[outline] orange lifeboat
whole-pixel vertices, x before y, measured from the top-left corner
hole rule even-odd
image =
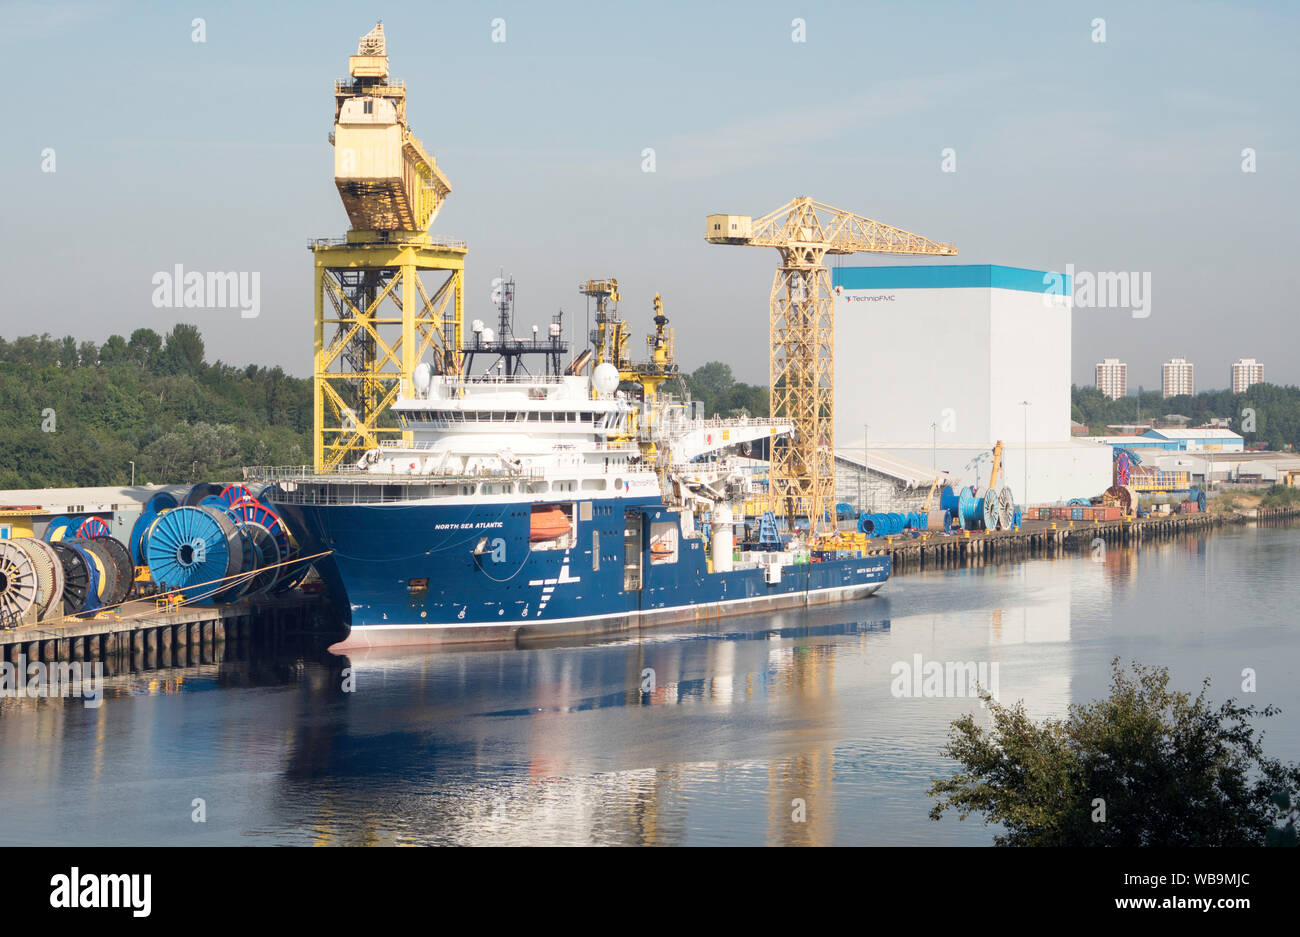
[[[530,521],[530,542],[536,542],[553,540],[571,531],[570,522],[567,513],[561,508],[557,506],[538,506],[533,508]]]

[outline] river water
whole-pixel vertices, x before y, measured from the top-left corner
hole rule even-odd
[[[1175,686],[1194,691],[1209,676],[1213,702],[1231,696],[1284,709],[1265,723],[1268,754],[1300,761],[1300,622],[1295,613],[1300,566],[1300,529],[1244,527],[1106,554],[899,576],[872,599],[815,609],[730,618],[705,626],[662,630],[615,642],[558,644],[521,650],[394,652],[345,660],[321,652],[108,678],[102,706],[86,707],[80,699],[0,699],[0,844],[990,844],[994,831],[976,819],[929,821],[929,783],[955,770],[940,754],[950,722],[966,712],[984,713],[960,681],[907,695],[902,676],[930,663],[974,665],[1005,703],[1023,698],[1032,716],[1063,715],[1069,705],[1106,694],[1112,657],[1169,666]],[[1241,692],[1245,668],[1255,671],[1256,693]]]

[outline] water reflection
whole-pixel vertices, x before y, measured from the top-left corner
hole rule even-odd
[[[895,695],[893,667],[918,655],[925,661],[997,663],[1002,700],[1024,699],[1033,715],[1064,714],[1068,704],[1104,693],[1111,655],[1170,665],[1179,684],[1193,688],[1209,673],[1228,696],[1242,664],[1257,666],[1270,701],[1300,712],[1300,691],[1284,669],[1294,665],[1300,642],[1280,586],[1300,573],[1295,530],[1234,533],[1009,567],[941,571],[897,578],[883,595],[853,604],[740,618],[598,643],[454,652],[370,651],[343,658],[305,647],[274,658],[226,659],[202,666],[113,677],[98,710],[68,700],[0,700],[0,805],[8,819],[1,842],[394,844],[747,844],[988,843],[991,833],[977,824],[927,820],[929,780],[954,769],[938,755],[952,719],[981,709],[968,695]],[[1298,758],[1300,735],[1294,722],[1269,727],[1277,756]],[[205,799],[207,823],[192,822],[193,798]]]

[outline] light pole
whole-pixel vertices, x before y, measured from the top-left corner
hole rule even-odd
[[[1028,465],[1028,421],[1030,402],[1026,400],[1019,402],[1024,408],[1024,450],[1023,454],[1024,466],[1024,487],[1022,490],[1022,497],[1026,506],[1029,503],[1027,483]]]
[[[135,483],[135,461],[130,461],[129,463],[131,467],[131,486],[134,487]]]
[[[932,469],[936,469],[937,427],[937,423],[933,421],[931,425],[932,431]]]

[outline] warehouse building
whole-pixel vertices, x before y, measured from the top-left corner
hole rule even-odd
[[[923,510],[932,488],[955,483],[955,479],[943,472],[936,473],[926,466],[878,452],[848,454],[840,451],[835,457],[835,498],[837,503],[849,503],[862,510],[873,512],[909,512]]]
[[[1144,438],[1164,443],[1161,447],[1181,451],[1205,451],[1240,452],[1244,450],[1244,438],[1230,429],[1207,427],[1197,427],[1188,429],[1154,428],[1144,434]]]
[[[128,487],[101,487],[36,489],[0,491],[0,540],[22,537],[43,537],[50,521],[60,516],[84,520],[94,516],[104,520],[112,536],[124,542],[128,541],[132,528],[150,497],[159,492],[166,492],[183,499],[191,486],[164,486],[143,485]]]
[[[1300,487],[1300,456],[1295,453],[1189,450],[1171,452],[1157,450],[1142,453],[1141,458],[1163,471],[1187,472],[1192,485],[1207,488],[1226,485],[1248,487],[1276,485]]]
[[[837,268],[832,271],[835,294],[835,436],[837,456],[860,460],[864,450],[920,466],[930,475],[945,470],[962,484],[988,483],[990,450],[999,439],[1004,443],[1004,479],[1020,503],[1051,503],[1101,493],[1111,482],[1111,447],[1071,437],[1071,286],[1064,274],[996,265],[915,265]]]

